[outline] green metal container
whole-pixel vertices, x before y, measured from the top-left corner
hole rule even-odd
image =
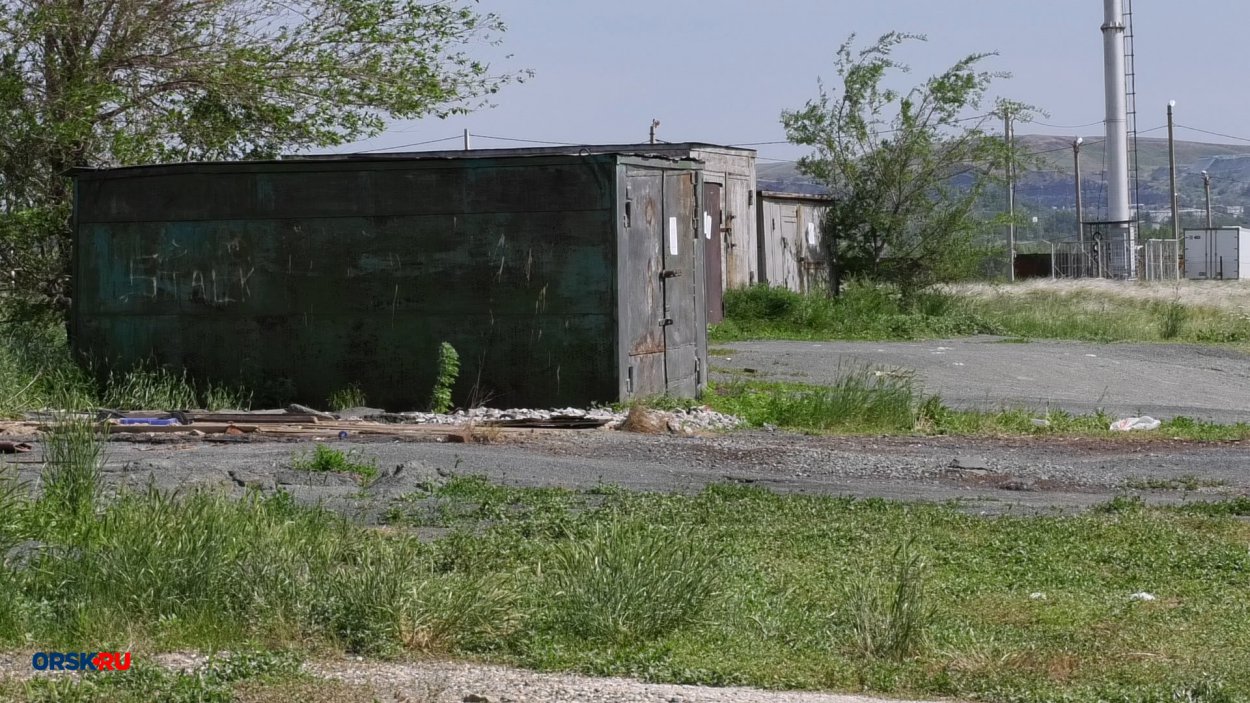
[[[462,368],[454,393],[456,403],[512,407],[560,407],[662,394],[693,396],[705,385],[706,331],[699,224],[700,163],[616,154],[534,156],[519,152],[454,153],[155,166],[76,172],[73,344],[102,373],[149,361],[188,372],[196,381],[245,385],[265,404],[295,401],[321,406],[334,391],[358,385],[371,404],[393,410],[423,409],[429,404],[441,341],[458,349]]]

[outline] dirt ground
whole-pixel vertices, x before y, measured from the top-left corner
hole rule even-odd
[[[326,443],[377,465],[381,476],[365,486],[349,475],[311,473],[291,470],[292,459],[312,449],[310,442],[273,442],[244,437],[226,441],[165,439],[159,443],[114,440],[107,444],[104,483],[110,487],[179,489],[209,487],[242,495],[248,488],[289,491],[299,502],[325,505],[366,523],[380,522],[388,508],[451,476],[479,475],[509,486],[588,489],[609,484],[639,491],[692,492],[710,484],[733,482],[781,492],[929,501],[959,501],[969,510],[980,512],[1079,510],[1124,494],[1139,494],[1149,502],[1172,503],[1250,494],[1250,448],[1241,443],[1205,444],[1133,437],[1124,440],[817,437],[781,432],[745,431],[703,436],[644,435],[602,430],[548,430],[506,433],[490,444],[378,439],[370,441],[328,439]],[[42,461],[38,442],[34,452],[7,458],[22,479],[37,488]]]

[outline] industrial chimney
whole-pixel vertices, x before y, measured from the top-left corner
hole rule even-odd
[[[1102,27],[1104,38],[1106,104],[1106,134],[1108,218],[1104,240],[1109,247],[1108,256],[1110,267],[1114,275],[1132,278],[1136,277],[1136,233],[1130,206],[1127,101],[1125,58],[1125,32],[1123,0],[1105,0],[1105,21]]]

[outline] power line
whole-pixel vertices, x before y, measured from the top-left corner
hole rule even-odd
[[[462,139],[462,136],[454,136],[452,137],[444,138],[394,146],[382,147],[354,152],[360,154],[369,153],[420,146],[437,143]]]
[[[1179,124],[1176,124],[1177,127],[1214,136],[1217,136],[1246,142],[1250,142],[1250,138],[1243,137],[1207,130]]]
[[[1081,129],[1097,125],[1103,124],[1105,120],[1099,120],[1085,124],[1075,125],[1062,125],[1052,124],[1035,120],[1026,120],[1026,124],[1034,124],[1057,129],[1067,129],[1065,130]]]
[[[471,134],[472,137],[502,141],[547,145],[568,146],[582,146],[585,144],[540,140],[514,138],[475,134]]]

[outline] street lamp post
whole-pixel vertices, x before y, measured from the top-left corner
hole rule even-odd
[[[1173,231],[1173,238],[1179,242],[1181,235],[1181,228],[1179,218],[1177,179],[1174,130],[1174,118],[1173,111],[1176,104],[1174,100],[1169,102],[1167,112],[1171,196],[1171,207]]]

